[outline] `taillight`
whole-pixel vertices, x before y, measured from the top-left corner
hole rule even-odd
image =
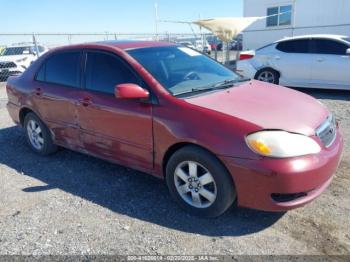
[[[244,60],[251,59],[255,56],[251,54],[240,54],[240,60]]]

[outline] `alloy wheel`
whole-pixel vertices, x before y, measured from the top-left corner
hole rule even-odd
[[[210,206],[215,202],[217,195],[217,189],[215,181],[211,173],[203,166],[196,162],[192,161],[186,161],[181,163],[176,167],[175,172],[174,178],[177,191],[183,200],[188,204],[194,207],[199,208],[206,208]]]
[[[35,149],[40,151],[43,149],[44,145],[44,140],[42,130],[40,126],[35,120],[32,119],[28,121],[27,126],[27,133],[31,144]]]
[[[274,83],[275,81],[275,77],[273,73],[268,71],[264,71],[260,73],[257,79],[257,80],[270,83]]]

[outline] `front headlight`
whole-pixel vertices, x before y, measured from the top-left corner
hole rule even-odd
[[[290,133],[283,131],[261,131],[249,135],[246,137],[246,141],[250,149],[259,155],[271,157],[282,158],[293,157],[319,153],[321,149],[318,143],[309,137],[303,135]]]

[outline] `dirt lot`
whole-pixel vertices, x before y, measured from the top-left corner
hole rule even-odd
[[[4,86],[0,84],[0,254],[173,254],[346,254],[350,254],[350,134],[350,92],[328,91],[314,91],[308,93],[319,99],[333,110],[341,122],[346,141],[343,160],[329,189],[319,198],[305,207],[284,214],[262,212],[245,209],[233,209],[218,219],[202,219],[188,215],[178,208],[171,199],[163,182],[141,173],[67,150],[60,150],[56,155],[49,157],[40,157],[31,152],[25,144],[24,136],[21,129],[13,125],[5,108],[6,98]]]

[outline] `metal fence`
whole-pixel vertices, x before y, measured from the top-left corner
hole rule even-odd
[[[0,34],[0,82],[5,81],[9,76],[22,73],[31,63],[48,50],[59,46],[66,45],[113,40],[151,40],[173,42],[181,43],[206,53],[221,62],[223,58],[222,52],[216,52],[216,50],[211,50],[211,46],[207,48],[209,44],[209,38],[211,44],[217,44],[219,41],[209,34],[180,33],[174,34],[167,33],[163,34],[157,34],[135,33],[125,34],[107,33],[79,33],[75,34],[63,33],[42,33],[38,34],[26,33],[21,34],[13,33]],[[235,51],[231,51],[230,60],[235,60]]]

